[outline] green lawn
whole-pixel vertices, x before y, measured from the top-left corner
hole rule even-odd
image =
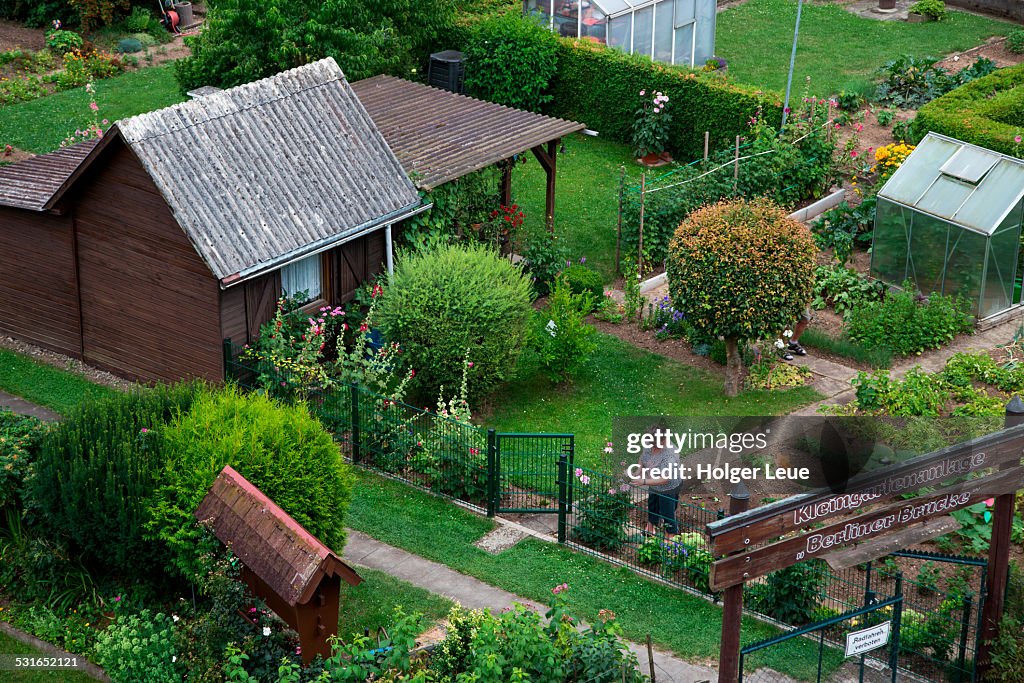
[[[352,636],[361,634],[367,629],[373,638],[382,626],[390,630],[396,606],[401,608],[405,614],[421,613],[432,622],[444,618],[455,603],[450,600],[376,570],[359,568],[358,573],[365,580],[357,587],[342,585],[338,636],[347,643]]]
[[[349,523],[353,528],[533,601],[548,603],[553,586],[567,582],[570,609],[583,619],[594,620],[601,608],[613,610],[627,637],[640,642],[650,633],[655,643],[689,661],[717,661],[721,623],[721,608],[688,593],[641,578],[632,572],[560,546],[529,538],[496,556],[474,547],[473,543],[495,526],[493,522],[412,488],[360,471],[349,513]],[[757,663],[811,681],[817,669],[817,644],[798,639],[765,651]],[[776,635],[778,630],[748,618],[744,622],[743,643],[752,642]],[[835,652],[826,651],[826,670],[833,670],[842,659]]]
[[[751,391],[734,398],[724,397],[721,377],[668,358],[639,349],[610,335],[598,334],[598,348],[570,386],[554,387],[537,369],[533,357],[525,354],[520,365],[520,379],[501,390],[492,399],[493,411],[486,420],[486,425],[505,432],[567,432],[576,434],[576,463],[596,469],[604,469],[600,463],[602,450],[611,434],[613,416],[673,415],[677,416],[760,415],[784,414],[821,398],[812,389],[805,387],[784,391]]]
[[[807,76],[811,76],[811,92],[822,96],[843,90],[861,90],[870,82],[875,71],[886,62],[902,54],[939,56],[976,46],[992,35],[1004,35],[1015,27],[1010,23],[950,10],[948,20],[920,24],[866,19],[853,14],[838,5],[804,2],[794,80],[794,95],[801,98]],[[740,82],[781,91],[785,88],[797,8],[797,0],[751,0],[718,15],[715,52],[728,60],[730,77]]]
[[[91,123],[94,115],[89,108],[89,97],[82,87],[38,99],[0,107],[0,148],[7,144],[35,153],[45,153],[58,148],[63,139]],[[99,119],[114,121],[174,104],[186,99],[179,91],[171,66],[160,66],[130,72],[114,78],[97,81],[95,85]]]
[[[558,155],[555,212],[556,233],[567,247],[573,260],[585,255],[588,264],[601,272],[607,282],[614,280],[615,265],[614,261],[617,221],[620,166],[626,166],[627,182],[638,183],[641,169],[635,162],[628,146],[576,133],[565,141],[565,152]],[[512,186],[514,199],[522,206],[525,216],[523,229],[532,232],[544,229],[545,221],[546,174],[533,156],[528,154],[528,162],[515,168]]]
[[[95,680],[80,671],[42,670],[2,670],[0,674],[0,679],[6,683],[52,683],[58,681],[62,683],[81,683],[90,682]],[[0,633],[0,654],[7,655],[47,656],[35,649],[10,638],[6,634]]]
[[[61,413],[67,412],[82,402],[101,399],[114,394],[116,390],[91,382],[83,376],[46,364],[38,362],[27,356],[4,349],[0,349],[0,389]]]

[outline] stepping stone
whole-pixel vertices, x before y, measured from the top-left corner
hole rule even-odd
[[[489,533],[484,536],[475,543],[476,547],[480,548],[492,554],[498,554],[512,547],[529,535],[526,532],[511,526],[502,524]]]

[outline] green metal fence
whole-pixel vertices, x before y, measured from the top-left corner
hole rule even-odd
[[[650,510],[651,491],[608,474],[574,465],[574,435],[498,433],[458,422],[351,385],[308,389],[308,381],[243,356],[243,349],[225,339],[226,378],[245,388],[262,390],[284,400],[304,400],[340,443],[344,454],[357,465],[439,495],[455,498],[483,513],[549,513],[558,515],[558,542],[692,592],[710,596],[709,575],[713,559],[705,532],[707,524],[724,516],[725,511],[679,501],[674,518],[678,528],[670,529]],[[934,584],[920,570],[902,578],[884,559],[838,572],[821,563],[803,563],[748,584],[745,589],[746,610],[797,629],[862,610],[876,603],[899,599],[905,616],[899,654],[905,664],[919,674],[960,682],[974,680],[974,661],[984,598],[986,563],[983,559],[906,551],[893,556],[941,566],[958,565],[964,574],[957,589]],[[652,535],[646,531],[651,521],[662,528]]]

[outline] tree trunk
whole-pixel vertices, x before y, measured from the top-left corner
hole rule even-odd
[[[738,340],[735,338],[726,338],[725,342],[727,357],[725,388],[726,396],[733,397],[738,395],[742,389],[745,372],[741,355],[739,349]]]

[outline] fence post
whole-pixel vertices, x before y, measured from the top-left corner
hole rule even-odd
[[[972,610],[972,601],[969,595],[963,598],[964,607],[959,649],[957,671],[957,683],[962,682],[965,671],[967,644],[969,636],[969,632]]]
[[[984,678],[990,665],[989,643],[998,637],[1000,623],[1003,617],[1005,598],[1008,580],[1008,568],[1015,500],[1015,492],[1011,491],[996,497],[992,518],[992,527],[988,558],[988,577],[987,596],[982,617],[980,642],[976,657],[976,669],[979,678]],[[1006,406],[1004,426],[1008,428],[1024,423],[1024,404],[1019,396],[1015,395]],[[1001,470],[1016,464],[1009,462],[1002,465]]]
[[[618,216],[616,238],[615,267],[615,274],[621,274],[621,254],[620,250],[621,244],[622,217],[624,196],[625,180],[625,167],[623,164],[620,168],[618,207]]]
[[[230,381],[232,378],[230,369],[233,362],[233,346],[231,338],[223,338],[223,351],[224,373],[224,377],[225,381]]]
[[[735,585],[725,588],[723,598],[722,632],[720,646],[720,663],[718,683],[735,683],[741,680],[741,670],[740,666],[741,648],[740,638],[743,603],[743,591],[744,585],[742,581]],[[750,494],[741,480],[730,493],[729,515],[734,515],[746,511],[750,502]]]
[[[559,544],[565,544],[567,539],[568,485],[568,472],[569,466],[568,455],[564,452],[559,456],[558,467],[558,522],[557,535]]]
[[[709,131],[704,131],[704,147],[703,162],[706,164],[708,160],[709,152]]]
[[[890,666],[892,683],[897,683],[900,641],[900,636],[901,620],[903,604],[903,576],[902,572],[897,572],[895,579],[895,596],[901,599],[894,606],[892,625],[892,634],[890,650]]]
[[[866,563],[865,582],[864,607],[868,607],[873,602],[873,596],[871,588],[872,561],[870,560]],[[866,660],[866,654],[862,654],[859,659],[859,666],[858,683],[864,683],[865,668]]]
[[[575,451],[574,434],[569,435],[569,448],[568,471],[573,471],[574,465],[574,455]],[[570,510],[574,502],[574,487],[572,484],[572,479],[567,476],[567,499],[569,508]]]
[[[350,417],[351,423],[350,427],[351,441],[351,456],[353,464],[358,464],[361,457],[361,436],[359,406],[359,392],[357,386],[353,385],[350,388]]]
[[[496,431],[493,429],[488,429],[487,434],[487,517],[495,517],[498,505],[498,480],[499,476],[497,462],[497,454]]]

